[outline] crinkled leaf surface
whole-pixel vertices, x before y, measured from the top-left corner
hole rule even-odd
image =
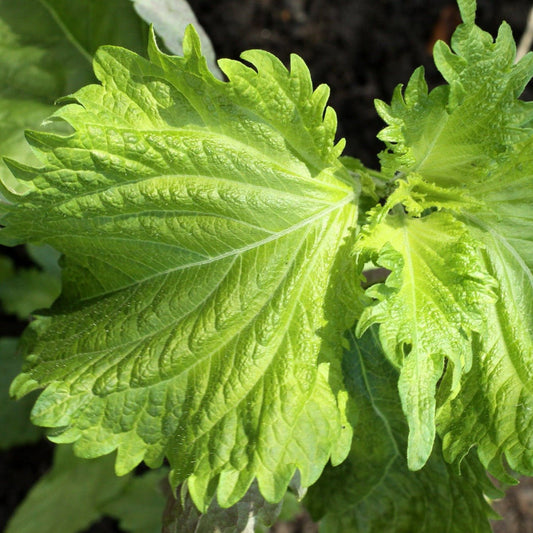
[[[437,533],[491,532],[489,518],[493,518],[495,514],[484,498],[484,492],[495,493],[478,461],[470,456],[463,462],[460,474],[457,467],[444,461],[441,451],[436,447],[424,468],[416,472],[409,471],[403,451],[407,440],[408,428],[402,415],[400,401],[395,385],[398,378],[397,373],[384,356],[374,331],[370,330],[359,340],[351,339],[350,348],[343,359],[347,387],[356,406],[357,428],[349,457],[344,463],[334,468],[328,467],[318,482],[310,488],[305,503],[317,520],[321,518],[320,533],[398,533],[402,532]]]
[[[533,56],[529,55],[514,66],[514,43],[508,27],[503,24],[495,42],[474,24],[475,1],[463,0],[460,4],[465,22],[457,31],[452,42],[453,53],[443,43],[436,47],[436,63],[450,85],[428,93],[421,71],[416,72],[403,94],[400,89],[396,92],[391,106],[378,105],[378,109],[389,125],[380,135],[388,144],[388,151],[383,154],[383,170],[399,185],[388,201],[388,210],[400,203],[413,220],[412,227],[439,215],[448,217],[450,235],[460,226],[465,234],[457,242],[476,251],[477,261],[465,261],[463,271],[454,270],[452,265],[431,265],[432,274],[457,274],[457,287],[473,277],[494,285],[495,298],[477,306],[484,319],[483,328],[461,321],[454,337],[464,333],[472,354],[472,366],[466,364],[461,375],[457,373],[457,358],[446,352],[450,361],[439,389],[437,427],[443,438],[445,453],[450,460],[462,457],[475,445],[484,465],[502,478],[506,475],[502,466],[502,454],[510,466],[525,474],[533,473],[531,449],[532,433],[531,401],[533,389],[533,334],[532,303],[533,229],[532,133],[527,124],[531,116],[531,104],[516,99],[531,76]],[[390,282],[371,291],[384,298],[369,314],[378,318],[375,312],[385,305],[391,308],[398,293],[387,288],[406,268],[396,266]],[[459,317],[465,301],[456,294],[454,307],[447,310],[448,318]],[[424,260],[428,265],[440,247],[424,250]],[[438,286],[431,284],[427,293],[431,299],[439,295]],[[394,243],[390,240],[382,248],[385,259]],[[390,215],[375,225],[376,235],[382,234],[381,225]],[[408,381],[413,388],[418,377],[414,374]],[[418,344],[433,343],[434,339],[419,339]],[[404,279],[398,290],[409,288]],[[391,351],[384,342],[386,353],[391,358]],[[433,330],[423,332],[435,337]]]
[[[494,43],[492,37],[474,24],[475,0],[461,0],[460,4],[464,22],[456,31],[452,39],[453,52],[442,42],[438,42],[434,51],[435,63],[449,85],[440,87],[429,93],[421,69],[416,70],[403,93],[401,85],[396,89],[391,106],[378,101],[377,110],[389,126],[378,135],[390,148],[381,155],[383,171],[391,177],[396,173],[406,174],[419,173],[428,182],[447,187],[467,184],[482,178],[494,164],[494,158],[506,151],[507,147],[529,135],[528,130],[518,127],[532,118],[532,104],[517,99],[531,77],[533,55],[527,55],[515,66],[515,44],[509,26],[504,22]]]
[[[313,92],[308,70],[300,59],[294,56],[290,73],[267,52],[247,52],[243,56],[255,69],[234,61],[220,62],[229,82],[219,82],[208,72],[195,32],[187,30],[183,58],[164,56],[152,44],[149,61],[121,48],[102,48],[96,56],[95,71],[102,84],[82,88],[57,115],[73,126],[73,135],[33,133],[28,136],[44,163],[39,170],[10,162],[18,179],[29,189],[24,196],[10,195],[13,204],[4,218],[3,241],[47,243],[65,255],[62,297],[49,314],[34,321],[26,338],[27,366],[12,388],[16,396],[46,386],[34,408],[33,421],[55,429],[55,442],[75,442],[75,452],[88,458],[118,450],[116,471],[126,473],[143,459],[152,467],[169,457],[173,486],[187,479],[192,498],[201,509],[206,509],[216,488],[220,506],[229,506],[242,498],[255,476],[266,499],[279,502],[297,467],[304,487],[316,480],[330,456],[336,464],[347,455],[352,434],[344,415],[338,336],[354,321],[355,277],[349,255],[356,216],[356,190],[338,157],[341,146],[333,144],[337,119],[331,109],[324,110],[328,92],[324,86]]]
[[[42,431],[29,422],[31,408],[35,399],[34,397],[28,397],[16,402],[9,397],[9,387],[11,382],[21,370],[23,361],[21,353],[17,350],[18,338],[0,338],[0,429],[0,449],[7,449],[13,446],[36,441],[42,436]]]
[[[110,456],[93,460],[86,460],[75,457],[70,446],[60,446],[56,448],[53,468],[35,484],[23,502],[16,510],[7,526],[6,533],[77,533],[85,529],[93,522],[102,516],[102,506],[120,495],[129,482],[131,477],[117,477],[113,472],[113,458]]]
[[[200,513],[192,501],[185,484],[178,489],[178,498],[170,502],[165,514],[163,533],[253,533],[260,527],[272,525],[280,512],[282,503],[267,503],[258,489],[257,483],[254,482],[240,501],[228,508],[222,508],[214,501],[204,513]]]
[[[466,227],[447,213],[435,212],[423,218],[410,218],[401,212],[383,217],[382,221],[374,223],[360,242],[360,248],[382,266],[393,271],[385,283],[375,285],[367,291],[367,295],[376,298],[377,304],[366,308],[358,324],[358,331],[362,332],[373,323],[381,323],[380,338],[391,361],[401,368],[399,386],[403,408],[411,429],[409,440],[408,457],[410,467],[417,469],[424,465],[431,452],[435,435],[435,394],[437,382],[441,378],[446,356],[454,366],[456,387],[462,373],[469,370],[472,364],[471,331],[480,329],[482,325],[481,309],[490,296],[490,277],[481,275],[481,265],[473,240],[469,238]]]

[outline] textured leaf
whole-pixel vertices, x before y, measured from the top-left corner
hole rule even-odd
[[[371,226],[359,244],[360,249],[377,264],[392,271],[386,282],[375,285],[367,291],[367,295],[376,299],[376,304],[365,309],[358,324],[358,334],[374,323],[380,323],[379,335],[388,358],[400,369],[399,387],[403,408],[411,429],[408,450],[408,460],[410,468],[417,469],[423,466],[431,452],[435,435],[435,394],[437,383],[442,375],[446,357],[452,364],[455,375],[453,390],[457,388],[461,374],[470,370],[472,364],[471,333],[482,328],[482,309],[490,297],[491,277],[483,274],[474,241],[469,237],[465,226],[446,213],[436,212],[422,218],[409,218],[402,212],[385,217]]]
[[[304,487],[315,481],[329,457],[336,463],[345,458],[352,435],[343,413],[338,338],[353,321],[356,278],[349,255],[357,216],[355,184],[337,158],[342,145],[333,145],[337,119],[329,108],[324,112],[327,88],[312,89],[309,74],[302,61],[294,56],[290,73],[267,52],[248,52],[243,55],[258,71],[232,60],[220,62],[230,82],[223,83],[212,77],[199,53],[199,40],[190,28],[184,43],[185,58],[164,57],[152,44],[150,62],[120,48],[104,48],[96,55],[95,70],[103,85],[84,87],[57,115],[71,124],[73,135],[33,134],[28,136],[44,161],[42,170],[11,163],[14,172],[29,190],[24,196],[9,195],[14,204],[2,221],[4,242],[47,243],[65,255],[64,293],[51,313],[34,321],[27,339],[28,366],[12,387],[17,396],[45,386],[32,414],[36,424],[55,428],[55,442],[75,442],[75,452],[88,458],[118,450],[116,471],[126,473],[144,459],[151,467],[169,457],[174,487],[186,479],[195,504],[206,509],[216,488],[220,506],[230,506],[244,495],[255,476],[267,501],[280,501],[297,467]]]
[[[200,513],[194,504],[185,485],[180,488],[178,496],[170,508],[167,508],[164,524],[163,533],[254,533],[258,527],[271,525],[276,519],[281,509],[281,503],[273,504],[266,502],[260,493],[256,483],[253,483],[241,500],[231,507],[227,508],[220,508],[215,501],[209,507],[204,514]]]
[[[444,403],[438,415],[439,432],[443,435],[446,454],[451,461],[464,456],[472,445],[476,445],[483,463],[497,476],[504,479],[508,477],[502,465],[502,453],[511,469],[524,474],[533,474],[533,347],[533,276],[516,251],[503,236],[490,229],[478,233],[486,244],[485,260],[487,269],[499,283],[500,299],[486,310],[486,329],[474,344],[477,355],[471,372],[463,378],[460,395]]]
[[[474,24],[475,1],[461,1],[460,5],[465,23],[459,27],[452,41],[453,53],[443,43],[436,46],[436,63],[450,85],[428,93],[421,70],[414,74],[404,92],[397,90],[391,106],[377,104],[381,114],[390,125],[380,135],[389,145],[382,159],[384,173],[395,181],[396,188],[383,208],[372,215],[381,223],[374,225],[378,232],[389,211],[406,211],[412,227],[434,217],[436,213],[448,217],[450,234],[454,234],[453,228],[464,228],[456,243],[470,248],[472,258],[459,271],[445,260],[439,266],[434,261],[431,268],[458,278],[450,286],[460,287],[472,276],[489,285],[493,279],[495,300],[481,299],[483,288],[473,289],[478,301],[470,308],[469,299],[476,302],[475,294],[449,292],[455,303],[446,310],[454,325],[450,332],[442,316],[437,320],[450,342],[463,336],[472,360],[458,373],[457,357],[444,353],[451,363],[438,387],[437,428],[443,439],[445,456],[451,460],[463,457],[474,446],[484,465],[501,478],[508,479],[501,463],[505,460],[513,468],[525,474],[533,473],[533,463],[530,451],[533,434],[529,412],[533,387],[533,323],[531,306],[533,253],[533,195],[532,132],[529,126],[532,104],[517,99],[533,72],[533,56],[529,55],[514,66],[514,43],[508,27],[503,24],[495,42]],[[376,321],[392,319],[393,315],[379,316],[375,313],[386,304],[390,310],[398,293],[388,290],[402,272],[396,264],[390,281],[371,290],[385,300],[368,312]],[[483,318],[483,325],[457,319],[463,315],[464,304]],[[431,265],[436,251],[443,251],[437,242],[423,252],[423,261]],[[410,389],[400,382],[403,392],[417,390],[415,378],[402,367],[401,376],[408,376]],[[426,292],[430,301],[441,293],[433,283]],[[442,365],[435,370],[426,391],[433,390]],[[397,247],[391,236],[390,242],[383,242],[383,251]],[[431,417],[436,404],[432,400],[428,412]],[[391,351],[385,339],[384,347],[389,358]],[[373,229],[369,226],[367,239],[371,242]],[[433,421],[425,417],[427,425],[433,428]],[[408,288],[403,279],[401,287]],[[418,415],[423,419],[423,408]]]
[[[453,52],[442,42],[438,42],[434,50],[436,65],[449,84],[428,92],[421,68],[415,71],[404,92],[400,85],[395,91],[391,106],[378,101],[377,110],[389,125],[378,136],[388,144],[388,150],[382,154],[383,171],[391,177],[405,175],[415,172],[423,176],[426,181],[442,186],[463,186],[485,175],[492,166],[494,158],[525,137],[529,137],[529,131],[518,127],[532,118],[533,106],[517,99],[531,77],[533,55],[529,54],[514,66],[515,46],[509,25],[502,24],[496,41],[474,24],[473,11],[476,3],[461,1],[461,6],[466,22],[458,28],[452,39]]]
[[[9,398],[9,384],[21,370],[23,360],[21,354],[17,350],[18,338],[0,338],[0,428],[0,449],[7,449],[13,446],[33,442],[41,437],[42,431],[29,422],[31,408],[35,399],[34,397],[28,397],[16,402]]]
[[[438,533],[491,532],[489,518],[496,516],[484,498],[483,492],[495,495],[494,489],[477,461],[470,456],[463,462],[460,473],[455,465],[448,465],[437,446],[423,469],[414,473],[408,469],[403,453],[408,431],[402,416],[400,403],[395,385],[398,375],[385,358],[375,335],[370,330],[360,340],[351,339],[351,346],[344,359],[346,382],[356,409],[358,419],[357,430],[348,459],[340,466],[327,468],[318,482],[310,488],[305,503],[310,509],[315,519],[321,519],[320,533],[401,533],[405,532]]]
[[[203,53],[206,58],[209,69],[217,78],[222,79],[222,74],[216,63],[216,56],[211,42],[208,36],[204,30],[199,24],[195,15],[189,4],[186,0],[132,0],[136,11],[145,21],[153,25],[155,30],[161,37],[167,49],[174,55],[183,55],[183,39],[186,27],[190,24],[193,24],[200,38]]]
[[[118,496],[129,482],[129,477],[118,478],[113,473],[113,460],[111,456],[94,460],[83,460],[74,456],[70,446],[60,446],[56,449],[53,468],[35,484],[23,502],[17,509],[9,522],[5,533],[77,533],[102,516],[101,506]]]

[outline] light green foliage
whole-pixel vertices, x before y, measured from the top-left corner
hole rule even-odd
[[[29,443],[38,440],[42,433],[40,429],[30,423],[29,418],[31,408],[35,400],[35,395],[29,396],[17,402],[8,397],[9,385],[16,375],[20,373],[23,361],[21,353],[17,349],[18,339],[12,338],[0,338],[0,429],[0,449],[4,450],[16,445]]]
[[[393,272],[385,283],[374,285],[366,294],[376,299],[377,303],[365,309],[358,324],[358,332],[362,332],[373,323],[381,323],[380,338],[389,359],[400,368],[399,388],[404,412],[411,428],[408,451],[409,465],[415,469],[422,467],[431,453],[435,432],[435,395],[437,382],[441,378],[446,356],[452,365],[454,376],[453,390],[457,389],[461,374],[469,371],[472,365],[471,332],[482,328],[482,309],[490,299],[491,277],[483,274],[474,241],[469,237],[465,226],[446,213],[437,211],[423,218],[410,218],[400,211],[371,224],[359,244],[363,252]]]
[[[39,480],[32,488],[9,522],[5,533],[78,533],[103,516],[110,515],[121,520],[124,531],[131,533],[157,533],[161,528],[161,515],[165,502],[162,492],[158,490],[158,485],[165,475],[164,471],[154,471],[137,478],[131,476],[117,477],[113,472],[113,457],[109,456],[91,460],[76,458],[70,446],[57,446],[52,469]]]
[[[410,467],[420,468],[431,449],[431,439],[435,431],[434,411],[437,400],[436,422],[443,440],[445,456],[450,460],[460,459],[475,445],[484,465],[499,477],[507,478],[501,462],[503,454],[511,467],[525,474],[533,473],[531,449],[531,393],[533,389],[533,337],[532,306],[533,227],[532,134],[527,124],[531,119],[531,104],[517,99],[533,72],[533,56],[529,55],[513,65],[515,48],[508,26],[503,24],[495,42],[474,24],[475,2],[459,2],[465,23],[459,27],[452,40],[453,53],[442,42],[436,46],[435,61],[450,85],[438,88],[428,94],[422,71],[415,72],[404,92],[398,87],[390,107],[378,102],[378,110],[389,125],[379,135],[389,146],[382,156],[383,171],[396,187],[383,209],[375,209],[358,245],[361,255],[393,270],[389,280],[367,292],[378,301],[364,312],[360,332],[370,323],[381,323],[380,335],[387,357],[401,369],[399,385],[405,412],[411,429],[408,454]],[[439,219],[439,234],[433,229]]]
[[[437,446],[424,468],[417,472],[410,471],[407,467],[403,451],[407,440],[408,428],[402,416],[400,401],[395,386],[398,375],[385,358],[375,334],[371,329],[360,340],[350,339],[350,348],[344,356],[344,368],[347,386],[352,400],[357,407],[358,431],[348,458],[341,466],[327,468],[317,484],[311,487],[305,502],[316,520],[321,518],[320,533],[401,533],[405,532],[440,533],[491,532],[489,517],[495,517],[482,493],[497,495],[478,462],[470,456],[463,462],[460,474],[456,466],[446,464]]]
[[[273,524],[281,510],[281,503],[273,504],[266,502],[260,493],[257,483],[253,483],[241,500],[231,507],[223,509],[214,501],[204,513],[199,512],[192,500],[185,484],[178,489],[178,496],[171,508],[166,508],[163,533],[251,533],[265,526]]]
[[[377,110],[387,123],[381,173],[367,170],[355,159],[341,156],[343,141],[335,143],[336,116],[326,105],[328,88],[313,89],[305,63],[294,55],[289,70],[267,52],[247,51],[242,61],[219,61],[228,82],[216,80],[200,50],[200,39],[192,27],[186,31],[182,57],[166,56],[151,38],[147,58],[119,47],[102,47],[95,55],[94,68],[99,84],[86,86],[63,101],[47,130],[26,133],[38,162],[6,160],[15,177],[0,176],[8,203],[2,209],[1,243],[47,245],[62,254],[62,294],[51,310],[37,315],[23,339],[26,365],[11,387],[17,397],[42,388],[31,417],[36,424],[50,428],[52,441],[74,444],[75,453],[89,459],[116,451],[116,471],[124,475],[143,460],[153,468],[169,458],[171,487],[185,486],[176,505],[168,508],[167,530],[250,530],[263,518],[270,521],[292,478],[305,489],[319,478],[328,460],[332,463],[307,500],[326,533],[400,531],[456,533],[489,531],[490,510],[483,495],[495,495],[484,468],[509,481],[508,468],[533,475],[533,164],[533,105],[517,99],[533,72],[533,54],[514,64],[515,46],[508,26],[503,24],[496,40],[475,25],[475,0],[459,0],[463,20],[450,45],[436,44],[435,62],[449,84],[429,92],[421,68],[395,92],[390,106],[378,101]],[[56,75],[55,39],[44,46],[20,18],[6,16],[18,9],[0,0],[1,45],[7,52],[0,62],[1,73],[22,64],[36,69],[37,74],[11,78],[23,87],[30,78],[38,90]],[[59,25],[73,43],[69,53],[87,59],[104,38],[83,21],[75,25],[77,7],[71,1],[45,0]],[[126,529],[151,532],[157,521],[140,521],[141,506],[129,516],[125,501],[141,499],[146,478],[119,487],[123,500],[114,496],[78,515],[86,522],[105,509],[118,516]],[[360,276],[365,267],[392,271],[362,294]],[[139,0],[137,10],[154,17],[171,4]],[[95,0],[85,5],[100,16],[117,6]],[[51,89],[46,91],[39,113],[49,110]],[[12,98],[16,86],[8,76],[8,89],[0,97]],[[26,33],[29,48],[15,54]],[[84,67],[67,85],[88,75]],[[357,319],[356,329],[360,342],[350,337]],[[351,349],[344,353],[347,330]],[[159,501],[154,492],[145,503]]]
[[[56,428],[53,441],[75,443],[75,451],[86,458],[118,450],[116,471],[126,473],[144,459],[151,466],[159,465],[165,455],[170,459],[174,486],[186,479],[193,499],[203,510],[209,504],[218,478],[218,503],[231,506],[244,495],[255,476],[266,499],[279,502],[297,467],[305,487],[316,480],[329,457],[338,463],[348,452],[352,432],[343,415],[338,337],[355,319],[355,271],[348,254],[356,221],[357,187],[337,158],[341,148],[333,143],[337,119],[329,108],[323,113],[328,92],[324,86],[313,92],[308,72],[300,58],[294,57],[290,73],[267,52],[248,52],[243,55],[258,71],[236,61],[220,62],[230,82],[220,83],[207,71],[196,34],[190,29],[184,44],[185,58],[166,57],[151,44],[149,61],[120,48],[103,48],[96,54],[95,71],[102,84],[89,86],[74,95],[75,102],[56,113],[76,131],[67,137],[51,133],[30,133],[28,137],[45,164],[41,170],[9,163],[28,191],[23,197],[7,193],[14,204],[5,209],[3,240],[47,243],[65,255],[64,293],[50,316],[37,317],[26,337],[28,364],[11,389],[18,396],[46,386],[32,413],[36,424]]]

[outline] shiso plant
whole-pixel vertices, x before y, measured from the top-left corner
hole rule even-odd
[[[446,83],[429,92],[421,67],[393,95],[391,105],[378,101],[375,107],[387,125],[378,136],[385,143],[379,172],[344,154],[344,141],[336,141],[336,114],[327,105],[328,87],[313,88],[304,60],[293,55],[289,69],[267,51],[244,51],[241,61],[219,60],[220,73],[209,69],[194,27],[186,28],[181,56],[163,52],[151,30],[146,57],[120,46],[103,46],[69,26],[78,6],[59,0],[45,0],[26,14],[62,26],[69,38],[52,33],[44,48],[24,57],[16,37],[21,29],[16,3],[0,0],[0,16],[8,59],[0,59],[4,80],[3,99],[14,98],[19,71],[7,68],[22,57],[29,74],[49,67],[51,49],[62,52],[63,79],[71,90],[43,127],[25,133],[33,154],[21,145],[21,126],[31,112],[41,121],[53,109],[29,99],[12,108],[11,135],[5,162],[11,173],[2,172],[1,243],[45,246],[61,255],[61,294],[49,309],[36,311],[20,343],[25,365],[10,386],[15,399],[40,390],[30,417],[58,447],[57,470],[77,472],[63,496],[90,482],[92,513],[123,517],[127,530],[148,532],[160,526],[135,521],[124,506],[128,496],[143,503],[143,488],[153,490],[156,474],[168,477],[169,500],[164,517],[164,531],[254,531],[275,520],[287,491],[298,495],[325,533],[376,532],[476,533],[490,532],[491,500],[501,494],[486,473],[504,486],[533,471],[533,104],[518,98],[533,74],[533,54],[515,63],[515,44],[508,24],[502,23],[496,39],[475,25],[476,0],[458,0],[462,21],[450,43],[437,42],[433,58]],[[95,84],[75,54],[94,55]],[[129,475],[141,462],[159,471],[138,477]],[[109,477],[101,492],[103,473],[110,460],[120,478]],[[55,86],[37,81],[28,90],[52,93]],[[382,276],[366,282],[377,268]],[[11,523],[12,533],[26,531]]]

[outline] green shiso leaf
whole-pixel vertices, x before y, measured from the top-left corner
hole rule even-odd
[[[408,461],[411,468],[418,469],[424,465],[431,452],[435,435],[435,397],[437,384],[442,375],[446,357],[452,366],[454,375],[452,389],[456,391],[462,374],[469,371],[472,365],[471,331],[481,331],[483,320],[482,310],[491,297],[492,278],[483,272],[474,241],[470,238],[465,225],[443,212],[435,212],[423,218],[410,218],[401,211],[396,214],[387,215],[373,223],[359,242],[360,250],[377,264],[392,271],[386,282],[375,285],[365,293],[375,299],[375,304],[365,309],[358,324],[358,334],[374,323],[380,324],[380,338],[388,358],[400,369],[399,388],[403,409],[410,426]]]
[[[438,42],[434,50],[435,63],[449,85],[438,87],[429,93],[421,68],[416,70],[404,91],[398,85],[390,106],[382,102],[377,102],[377,110],[388,125],[379,135],[389,148],[381,154],[382,171],[391,178],[418,173],[428,182],[444,187],[471,186],[483,179],[494,165],[494,159],[503,154],[518,141],[530,138],[530,129],[522,127],[533,117],[533,105],[517,99],[532,76],[533,54],[529,54],[515,65],[515,45],[509,26],[503,22],[496,40],[476,26],[472,19],[458,27],[452,39],[452,51],[442,42]]]
[[[399,533],[415,531],[419,533],[491,533],[489,519],[496,515],[485,499],[484,493],[493,497],[497,495],[479,462],[471,455],[463,461],[460,472],[456,465],[450,465],[444,459],[437,445],[423,469],[415,472],[408,469],[403,450],[406,444],[408,428],[402,415],[400,401],[395,385],[399,375],[384,356],[374,331],[370,329],[360,340],[350,339],[350,348],[345,355],[343,364],[348,388],[352,400],[357,406],[356,412],[358,420],[357,429],[348,459],[338,467],[327,467],[319,481],[310,488],[304,502],[316,520],[320,520],[320,533]]]
[[[464,336],[463,350],[441,350],[449,365],[435,368],[429,386],[424,375],[408,374],[405,368],[410,356],[402,360],[387,343],[387,331],[393,329],[391,314],[380,316],[375,312],[384,308],[392,310],[399,294],[414,285],[405,276],[405,264],[391,265],[391,280],[371,290],[380,302],[366,314],[381,324],[380,334],[387,355],[401,370],[401,376],[408,376],[408,389],[400,382],[401,390],[426,390],[438,383],[436,426],[443,439],[445,457],[450,460],[460,459],[474,446],[485,467],[501,478],[508,479],[503,463],[523,474],[533,474],[531,395],[533,390],[533,206],[533,139],[530,127],[532,104],[517,99],[533,72],[533,54],[514,64],[515,46],[508,26],[503,24],[495,42],[474,24],[475,2],[460,2],[465,22],[456,32],[452,41],[453,52],[442,43],[436,46],[436,63],[450,85],[428,92],[421,71],[414,73],[404,93],[398,88],[391,106],[377,105],[389,125],[380,135],[389,145],[382,158],[383,170],[396,188],[381,211],[374,213],[373,220],[364,233],[363,246],[381,238],[383,225],[392,217],[386,211],[401,212],[411,227],[408,239],[423,243],[412,229],[428,223],[437,216],[448,218],[443,244],[462,227],[463,234],[456,243],[470,248],[469,257],[457,270],[450,255],[435,261],[443,246],[436,242],[422,251],[420,260],[430,267],[426,278],[455,275],[456,283],[446,282],[455,305],[447,309],[438,331],[424,327],[409,353],[419,353],[422,346],[439,346],[438,337],[447,330],[446,325],[452,319],[459,328],[446,335],[449,341]],[[381,239],[382,249],[374,260],[386,262],[388,251],[399,247],[392,234],[389,239]],[[454,294],[453,287],[460,287],[473,278],[484,281],[486,287]],[[439,285],[426,285],[427,301],[441,302]],[[457,321],[469,300],[468,312],[484,318],[476,324],[470,319]],[[418,316],[423,320],[436,316],[440,306],[435,304]],[[432,399],[427,405],[427,415],[432,418],[436,402]],[[494,299],[479,299],[491,285]],[[417,426],[410,421],[413,434],[410,439],[417,439]],[[461,365],[461,361],[467,352],[471,362]],[[416,327],[415,316],[401,315],[413,321],[411,329]],[[424,291],[423,279],[414,286]],[[414,417],[413,408],[408,408],[407,417]]]
[[[75,453],[88,458],[118,450],[116,472],[127,473],[143,459],[152,467],[169,457],[173,487],[187,479],[189,492],[200,509],[206,509],[216,491],[220,506],[231,506],[244,495],[255,477],[266,500],[279,502],[297,468],[304,487],[315,482],[329,458],[336,464],[344,459],[351,443],[351,429],[344,416],[339,337],[354,321],[357,279],[350,255],[357,217],[357,187],[338,158],[343,144],[334,144],[336,116],[325,104],[329,93],[324,85],[313,91],[309,73],[301,59],[293,56],[290,73],[267,52],[250,51],[242,55],[255,69],[233,60],[219,62],[230,82],[217,81],[207,69],[195,31],[188,28],[182,58],[163,55],[152,41],[149,61],[121,48],[105,47],[96,54],[95,71],[101,83],[80,89],[55,115],[71,125],[73,134],[31,133],[27,135],[43,162],[42,169],[9,162],[17,178],[28,189],[25,195],[8,194],[13,203],[2,220],[2,241],[48,244],[64,254],[63,294],[51,312],[34,320],[26,337],[27,365],[11,389],[16,396],[44,387],[32,414],[35,424],[55,428],[53,441],[75,443]]]

